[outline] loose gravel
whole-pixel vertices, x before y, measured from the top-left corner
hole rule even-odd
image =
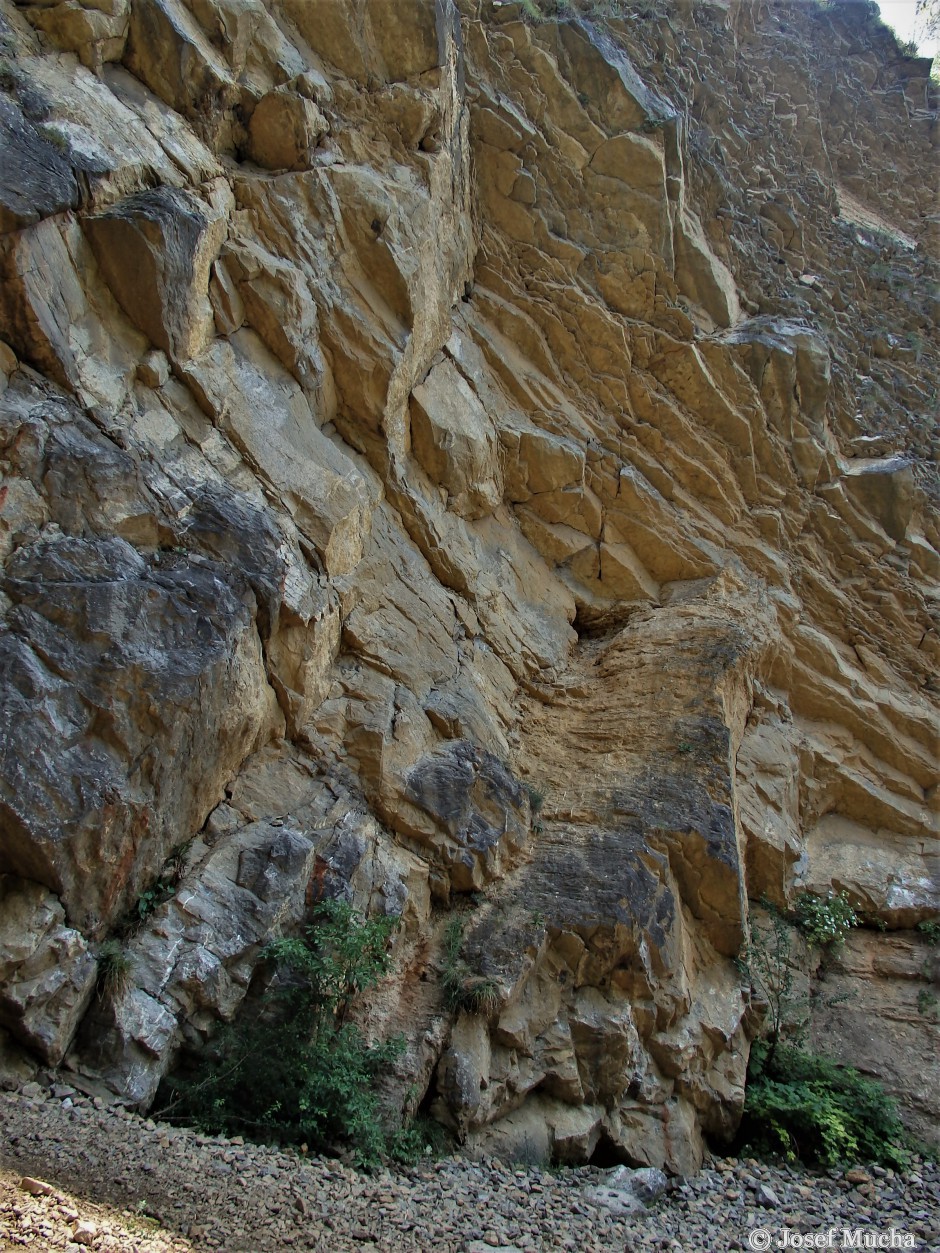
[[[804,1238],[836,1228],[834,1247],[840,1247],[843,1230],[882,1235],[893,1229],[914,1238],[914,1249],[940,1251],[940,1167],[917,1158],[905,1176],[877,1167],[816,1174],[744,1160],[712,1159],[697,1177],[672,1181],[665,1195],[641,1213],[621,1216],[590,1201],[585,1190],[608,1181],[611,1173],[594,1167],[550,1171],[451,1157],[409,1169],[363,1174],[332,1158],[311,1158],[159,1124],[57,1085],[51,1092],[31,1084],[25,1093],[0,1093],[0,1249],[65,1250],[69,1253],[181,1253],[195,1249],[222,1253],[279,1253],[283,1250],[314,1250],[325,1253],[427,1253],[546,1253],[565,1250],[594,1253],[666,1250],[699,1253],[757,1248],[809,1247]]]

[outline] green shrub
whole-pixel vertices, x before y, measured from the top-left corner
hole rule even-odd
[[[851,928],[858,925],[858,917],[845,890],[837,895],[830,891],[825,898],[810,892],[803,892],[797,898],[795,910],[795,922],[811,943],[826,947],[842,943]]]
[[[738,1142],[758,1153],[784,1156],[788,1160],[829,1167],[856,1161],[871,1161],[902,1169],[908,1162],[904,1131],[894,1103],[880,1084],[828,1058],[783,1045],[772,1053],[760,1042],[752,1047],[743,1117]]]
[[[393,1133],[385,1126],[375,1086],[376,1078],[399,1058],[405,1046],[401,1037],[370,1045],[347,1016],[354,995],[377,984],[388,968],[388,943],[398,919],[365,919],[344,902],[328,901],[314,911],[315,923],[302,938],[276,941],[262,954],[276,966],[272,989],[253,1010],[220,1031],[200,1059],[192,1075],[172,1077],[164,1086],[158,1108],[159,1116],[192,1123],[211,1134],[243,1134],[257,1140],[324,1150],[346,1145],[359,1165],[370,1166],[389,1156],[411,1159],[425,1141],[418,1126]]]
[[[351,1002],[358,993],[375,986],[388,970],[388,942],[400,922],[394,917],[364,918],[345,902],[330,900],[318,905],[313,912],[315,924],[300,938],[278,940],[269,945],[262,955],[307,984],[310,1000],[327,1016],[345,1020]]]
[[[934,919],[932,920],[924,920],[917,924],[917,930],[927,941],[931,945],[936,945],[940,944],[940,920]]]
[[[796,913],[788,919],[768,901],[762,901],[768,917],[760,927],[753,923],[749,940],[738,963],[758,1000],[766,1007],[761,1039],[752,1046],[747,1077],[744,1112],[737,1142],[751,1151],[826,1166],[867,1159],[893,1166],[905,1165],[905,1134],[893,1102],[881,1085],[830,1059],[799,1048],[809,1019],[809,999],[798,994],[799,960],[793,946],[794,927],[798,925],[811,942],[826,945],[836,943],[855,922],[855,915],[844,895],[823,899],[806,893],[798,899]]]

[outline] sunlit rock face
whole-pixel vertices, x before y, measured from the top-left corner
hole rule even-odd
[[[41,1062],[146,1108],[173,1060],[239,1011],[267,941],[300,925],[324,895],[401,917],[391,976],[357,1011],[370,1033],[404,1032],[409,1047],[385,1088],[390,1107],[423,1102],[472,1151],[695,1169],[705,1138],[734,1134],[755,1021],[736,963],[753,901],[845,889],[870,924],[831,975],[856,993],[851,1010],[820,1009],[815,1030],[831,1050],[885,1077],[922,1135],[937,1127],[936,1023],[910,1006],[930,971],[911,929],[937,916],[937,618],[935,93],[924,62],[907,58],[863,5],[642,5],[603,21],[584,0],[563,21],[531,21],[520,4],[478,0],[150,0],[54,5],[1,2],[0,182],[0,668],[0,1027],[12,1077]],[[472,995],[456,1010],[441,991],[448,922],[458,916]],[[95,996],[97,953],[111,935],[123,935],[128,987]],[[904,1022],[888,1051],[864,1015]]]

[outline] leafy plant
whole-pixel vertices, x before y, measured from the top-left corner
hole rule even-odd
[[[917,924],[917,930],[927,941],[931,945],[936,945],[940,944],[940,920],[936,919],[924,920]]]
[[[327,900],[314,909],[315,926],[308,929],[304,938],[275,940],[264,952],[265,957],[309,983],[314,1000],[328,1013],[345,1022],[353,997],[375,986],[386,973],[388,966],[388,943],[399,922],[397,917],[362,918],[347,902]]]
[[[926,989],[921,989],[918,994],[916,1003],[918,1011],[923,1015],[932,1018],[936,1017],[940,1000],[936,994]]]
[[[98,952],[96,985],[98,994],[101,998],[119,999],[127,989],[130,983],[131,960],[120,941],[112,938],[103,942]]]
[[[119,929],[124,935],[131,935],[138,931],[154,911],[172,897],[185,872],[186,860],[193,841],[190,839],[174,846],[167,858],[157,879],[139,895],[134,905],[121,922]]]
[[[738,963],[766,1011],[761,1037],[752,1047],[748,1068],[744,1112],[737,1142],[755,1152],[827,1166],[858,1160],[870,1160],[894,1167],[906,1164],[905,1134],[894,1104],[881,1085],[828,1058],[800,1048],[809,1018],[809,998],[798,991],[800,971],[795,939],[798,928],[813,944],[829,945],[838,942],[857,919],[844,894],[824,899],[806,892],[798,899],[796,911],[788,918],[764,898],[766,918],[762,925],[752,924],[750,939]]]
[[[780,1155],[789,1160],[830,1167],[853,1161],[872,1161],[900,1169],[908,1163],[904,1130],[895,1105],[881,1085],[828,1058],[783,1045],[772,1054],[764,1044],[756,1044],[752,1049],[739,1143],[759,1153]]]
[[[391,1155],[410,1159],[418,1149],[422,1131],[415,1125],[393,1133],[384,1124],[375,1085],[376,1078],[399,1058],[405,1046],[401,1037],[370,1045],[347,1016],[354,996],[376,985],[388,969],[388,942],[399,921],[393,918],[365,919],[344,902],[326,901],[314,910],[314,923],[301,938],[274,941],[262,955],[276,967],[271,989],[252,1013],[223,1028],[203,1055],[191,1076],[176,1076],[165,1084],[161,1116],[191,1122],[210,1133],[244,1133],[256,1139],[323,1149],[346,1145],[359,1165],[370,1166]]]
[[[810,942],[825,947],[841,944],[851,928],[858,925],[858,917],[851,903],[847,892],[843,891],[837,895],[830,891],[825,898],[810,892],[803,892],[797,898],[795,910],[795,922]]]
[[[138,925],[142,924],[156,909],[173,895],[173,885],[170,880],[161,876],[148,888],[143,891],[138,897],[134,907],[133,914]]]

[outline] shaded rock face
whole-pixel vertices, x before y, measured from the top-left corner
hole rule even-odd
[[[865,1064],[898,1092],[922,1135],[936,1127],[936,1085],[921,1081],[938,1026],[910,1004],[915,926],[937,916],[937,574],[933,189],[928,176],[936,103],[924,63],[907,59],[863,6],[717,4],[661,16],[649,5],[616,21],[524,22],[520,6],[478,0],[227,3],[137,0],[87,7],[0,3],[0,32],[12,66],[0,81],[0,667],[0,1026],[10,1073],[63,1064],[76,1082],[146,1108],[173,1060],[239,1011],[269,939],[301,926],[324,895],[401,918],[391,977],[357,1009],[370,1034],[404,1032],[409,1047],[384,1091],[393,1110],[424,1101],[470,1150],[694,1170],[706,1136],[728,1138],[740,1115],[753,1015],[734,960],[748,931],[749,900],[844,888],[884,932],[854,937],[833,977],[860,991],[851,1011],[820,1007],[816,1030],[841,1057],[859,1056],[867,1013],[905,1022],[899,1050],[868,1048]],[[441,988],[448,922],[458,915],[469,988],[487,988],[484,1008],[450,1010]],[[94,996],[98,944],[122,934],[128,986]]]

